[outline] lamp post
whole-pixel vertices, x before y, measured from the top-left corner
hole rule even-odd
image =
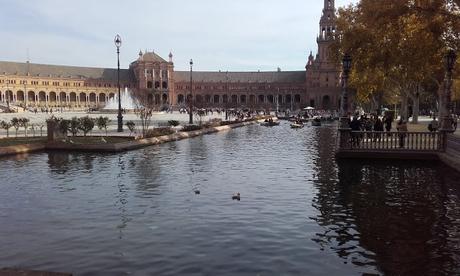
[[[452,72],[456,62],[457,55],[453,49],[449,49],[446,54],[445,57],[446,72],[445,79],[445,89],[443,94],[442,107],[442,116],[441,131],[449,132],[453,132],[452,123],[451,109],[452,77]]]
[[[225,119],[227,122],[228,118],[228,110],[229,94],[229,83],[228,70],[226,73],[226,102],[224,103],[225,105]]]
[[[348,119],[349,121],[348,112],[348,81],[349,73],[351,69],[352,60],[350,55],[349,54],[345,54],[343,58],[343,66],[342,85],[341,106],[341,112],[340,127],[343,129],[347,129],[349,128],[349,124]]]
[[[193,100],[194,102],[193,93],[193,80],[192,76],[193,72],[193,61],[191,58],[190,63],[190,92],[189,109],[189,124],[193,124]]]
[[[119,58],[120,50],[122,43],[121,37],[117,34],[114,40],[115,45],[117,49],[117,76],[118,96],[118,117],[117,115],[118,121],[118,127],[117,131],[119,132],[123,132],[123,120],[121,104],[120,77],[120,62]]]

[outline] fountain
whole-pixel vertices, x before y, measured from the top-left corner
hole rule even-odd
[[[130,93],[126,87],[125,90],[121,92],[121,105],[122,109],[128,110],[132,110],[136,108],[136,104]],[[110,98],[107,102],[103,110],[118,110],[118,93],[116,93],[114,97]]]

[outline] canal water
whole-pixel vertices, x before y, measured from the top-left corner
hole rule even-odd
[[[52,152],[0,159],[0,267],[17,267],[31,269],[72,272],[76,275],[401,275],[459,275],[460,268],[460,175],[435,162],[334,161],[333,147],[336,141],[335,125],[292,130],[286,122],[277,127],[267,128],[255,125],[234,130],[118,154]],[[241,193],[241,201],[232,200],[232,194]]]

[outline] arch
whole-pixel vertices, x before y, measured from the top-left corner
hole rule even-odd
[[[166,104],[168,101],[168,95],[167,94],[163,94],[162,97],[162,104]]]
[[[57,96],[56,92],[53,91],[49,93],[49,101],[55,103],[57,100]]]
[[[286,103],[290,104],[292,101],[292,96],[290,95],[286,95],[285,98],[285,103]]]
[[[7,90],[5,93],[5,101],[10,102],[14,101],[13,92],[11,90]]]
[[[330,95],[324,95],[322,99],[322,109],[327,110],[329,110],[331,107],[331,100],[329,96]]]
[[[228,103],[228,95],[223,95],[222,98],[222,102],[224,103]]]
[[[147,99],[148,104],[151,105],[154,103],[154,98],[153,94],[148,94]]]
[[[155,101],[155,105],[159,105],[161,103],[160,100],[160,95],[159,94],[155,94],[154,97]]]
[[[270,104],[274,103],[274,96],[272,95],[268,95],[267,98],[268,103],[272,103]]]
[[[147,84],[147,88],[149,89],[153,88],[153,82],[152,81],[148,81]]]
[[[35,102],[35,92],[33,91],[28,91],[27,96],[27,101],[30,102]]]
[[[240,95],[240,103],[245,104],[246,104],[246,95]]]
[[[196,95],[196,100],[195,98],[196,103],[202,103],[203,99],[201,95]]]
[[[297,93],[294,97],[294,102],[296,103],[300,103],[301,101],[301,96],[298,94]]]
[[[25,102],[25,95],[23,91],[21,90],[20,90],[16,92],[16,98],[18,102]]]
[[[115,98],[115,94],[114,93],[110,93],[109,95],[109,99]]]
[[[215,104],[219,104],[220,102],[220,95],[214,95],[213,97],[213,101]]]
[[[255,104],[256,102],[256,96],[254,95],[250,95],[249,98],[249,103],[251,104]]]
[[[67,102],[67,94],[64,92],[60,92],[59,94],[59,98],[60,102]]]
[[[236,104],[238,101],[238,96],[236,95],[232,95],[231,98],[231,102],[232,104]]]
[[[89,98],[90,103],[96,103],[96,94],[94,93],[90,93]]]
[[[279,95],[278,94],[277,99],[278,104],[283,104],[284,103],[283,99],[283,95]]]
[[[161,82],[157,81],[155,83],[155,89],[161,88],[160,87],[160,83]]]
[[[178,94],[177,100],[177,104],[183,104],[184,103],[184,99],[185,99],[183,94]]]
[[[79,94],[79,99],[80,103],[85,104],[87,103],[86,93],[83,93],[83,92]]]
[[[211,95],[207,94],[205,96],[205,103],[210,104],[211,102]]]
[[[100,93],[99,96],[99,102],[106,102],[106,95],[104,93]]]
[[[75,92],[70,92],[69,97],[70,102],[76,102],[77,96]]]
[[[168,83],[165,81],[162,82],[162,87],[163,89],[167,89],[168,87]]]
[[[260,103],[264,103],[265,102],[265,98],[264,95],[258,95],[258,102]]]
[[[39,103],[46,102],[46,93],[44,91],[40,91],[38,94],[38,97]]]
[[[315,107],[315,100],[313,99],[310,100],[310,105],[311,107]]]

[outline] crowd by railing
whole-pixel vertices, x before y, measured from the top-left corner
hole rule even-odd
[[[379,150],[388,151],[392,150],[394,151],[398,150],[421,151],[439,151],[443,150],[443,137],[444,133],[440,132],[393,132],[371,131],[355,131],[343,132],[342,130],[341,135],[346,137],[341,137],[342,141],[340,149],[345,150]]]

